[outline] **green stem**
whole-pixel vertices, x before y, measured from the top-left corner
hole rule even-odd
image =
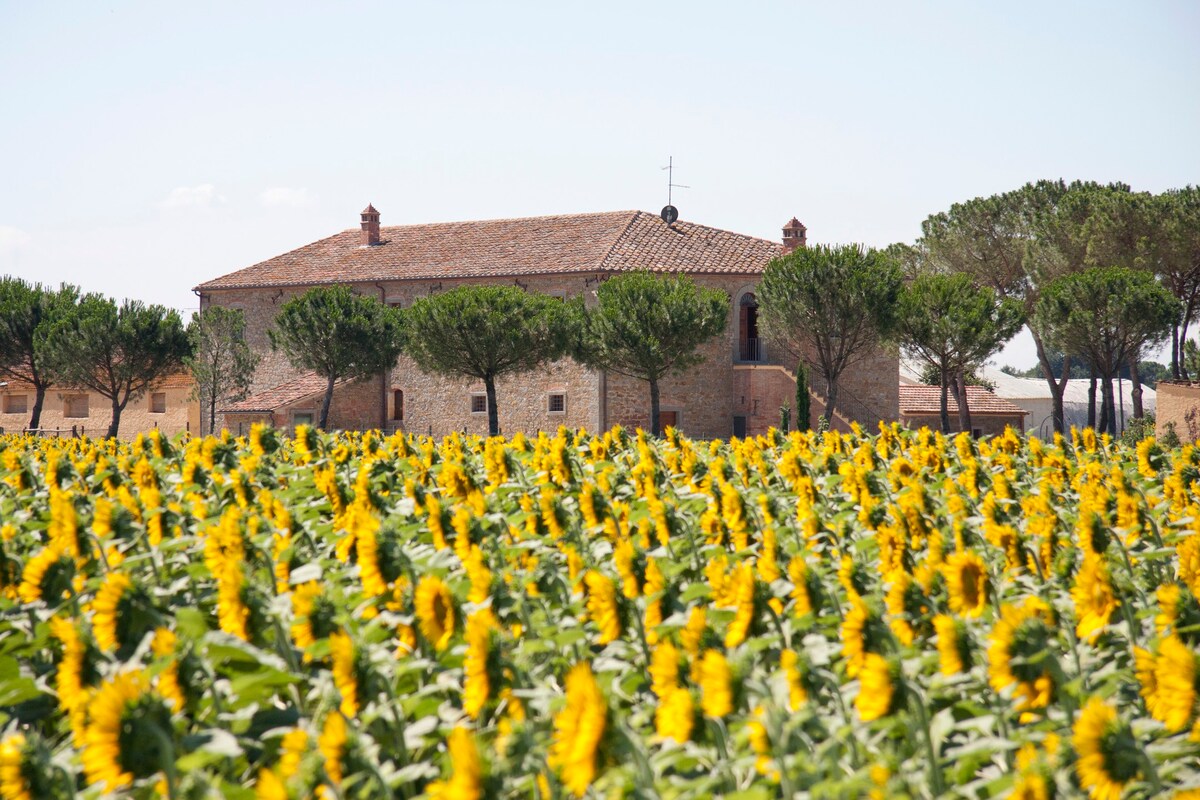
[[[930,776],[935,796],[941,796],[945,791],[942,772],[933,743],[929,717],[923,699],[919,697],[916,691],[909,688],[910,706],[914,708],[922,729],[927,758],[929,763]]]

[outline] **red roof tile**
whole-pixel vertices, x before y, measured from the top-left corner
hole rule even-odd
[[[927,385],[905,385],[900,385],[899,409],[902,416],[940,415],[940,387]],[[967,386],[968,407],[972,414],[1013,416],[1020,415],[1027,415],[1029,412],[979,386]],[[948,411],[955,416],[958,412],[958,406],[952,391],[948,395]]]
[[[326,387],[326,379],[311,372],[307,372],[298,377],[220,409],[223,412],[248,413],[270,413],[283,406],[323,392]],[[345,383],[345,380],[336,382],[335,386]]]
[[[470,277],[502,277],[541,274],[618,271],[642,268],[670,272],[750,274],[761,272],[770,259],[782,253],[781,244],[682,221],[669,227],[655,215],[636,210],[603,213],[381,227],[381,244],[363,247],[361,230],[351,229],[197,286],[198,291],[238,288]]]

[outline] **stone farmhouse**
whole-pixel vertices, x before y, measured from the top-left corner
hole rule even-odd
[[[271,352],[267,334],[282,303],[313,286],[343,284],[397,307],[462,284],[503,283],[562,297],[581,295],[591,303],[598,283],[618,273],[639,269],[690,275],[698,284],[719,288],[729,294],[730,320],[726,333],[701,347],[706,360],[699,368],[664,382],[661,391],[662,421],[698,438],[755,435],[780,422],[780,407],[794,403],[796,356],[759,337],[755,291],[762,272],[771,259],[806,243],[806,228],[794,218],[785,225],[780,243],[684,221],[668,224],[652,213],[629,211],[381,227],[379,211],[369,205],[361,214],[360,225],[197,286],[201,309],[216,305],[241,309],[245,314],[247,342],[263,356],[248,399],[225,406],[217,423],[237,433],[258,420],[285,427],[315,420],[324,382],[293,368],[280,353]],[[499,418],[502,432],[553,430],[561,425],[600,430],[619,424],[631,428],[650,426],[648,390],[645,383],[619,375],[593,371],[565,359],[537,372],[514,376],[498,384]],[[486,399],[482,384],[423,373],[404,355],[392,371],[373,379],[336,386],[329,422],[330,428],[402,430],[440,435],[453,431],[487,433]],[[853,420],[870,427],[898,418],[897,357],[880,350],[843,375],[835,427],[847,428]],[[813,416],[823,412],[823,388],[814,374]]]
[[[189,372],[181,372],[166,377],[152,385],[145,394],[129,403],[122,412],[119,436],[127,440],[157,428],[169,437],[183,432],[196,434],[200,428],[200,409],[194,395],[195,384]],[[89,389],[53,386],[46,392],[38,432],[48,436],[104,436],[112,419],[111,400]],[[0,430],[12,433],[27,430],[36,394],[32,385],[19,381],[0,382]]]

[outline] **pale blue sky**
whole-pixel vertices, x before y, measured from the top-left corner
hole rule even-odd
[[[1200,6],[1195,2],[816,3],[180,3],[0,2],[0,272],[52,283],[63,281],[185,309],[196,306],[191,286],[356,224],[358,210],[372,201],[388,224],[637,208],[655,211],[665,203],[666,157],[674,155],[681,190],[674,197],[684,219],[774,239],[792,214],[808,224],[810,241],[884,244],[916,237],[922,219],[954,202],[1044,178],[1120,180],[1151,191],[1200,182]],[[1033,353],[1018,343],[1005,355],[1032,364]]]

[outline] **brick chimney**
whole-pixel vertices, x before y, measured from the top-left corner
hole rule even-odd
[[[370,204],[361,213],[362,246],[373,246],[381,243],[380,228],[380,213]]]
[[[806,228],[797,218],[793,217],[790,221],[783,226],[782,233],[782,240],[785,253],[789,253],[800,247],[806,247]]]

